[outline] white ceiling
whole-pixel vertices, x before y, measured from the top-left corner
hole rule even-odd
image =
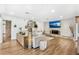
[[[63,16],[66,18],[70,18],[73,17],[77,15],[79,15],[79,5],[71,4],[8,4],[10,5],[6,4],[2,4],[4,5],[0,5],[0,13],[3,14],[14,16],[24,18],[27,16],[31,16],[37,18],[35,17],[42,18],[46,18],[50,16],[54,17],[58,17]],[[54,14],[53,12],[52,14],[51,10],[55,10]],[[25,14],[28,13],[30,14]]]

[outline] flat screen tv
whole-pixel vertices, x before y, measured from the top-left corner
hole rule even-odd
[[[49,24],[49,28],[60,28],[61,26],[61,21],[50,21]]]

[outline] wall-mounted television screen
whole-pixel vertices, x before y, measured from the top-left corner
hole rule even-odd
[[[61,26],[61,21],[50,21],[49,24],[49,28],[60,28]]]

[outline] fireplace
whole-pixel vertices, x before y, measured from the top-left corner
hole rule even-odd
[[[50,33],[53,34],[60,34],[60,31],[58,30],[51,30]]]

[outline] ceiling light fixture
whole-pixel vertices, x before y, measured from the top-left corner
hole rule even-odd
[[[16,14],[13,12],[8,13],[11,15],[12,15]]]
[[[54,9],[50,11],[53,13],[56,11]]]
[[[63,16],[58,16],[62,19],[63,19]]]
[[[63,16],[58,16],[61,18],[63,18]]]

